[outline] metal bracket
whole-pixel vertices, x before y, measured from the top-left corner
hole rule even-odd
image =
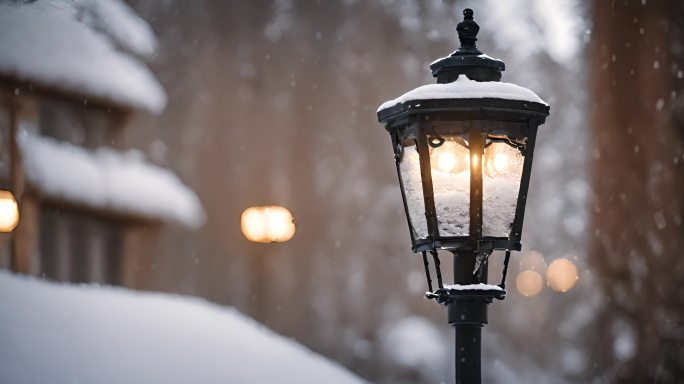
[[[433,292],[426,292],[425,295],[427,299],[433,299],[438,303],[446,306],[453,302],[473,299],[478,300],[484,300],[490,303],[495,299],[501,300],[505,299],[507,292],[503,289],[463,289],[461,290],[445,288],[441,288]]]

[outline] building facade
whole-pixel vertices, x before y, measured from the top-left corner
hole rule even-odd
[[[204,221],[204,213],[197,195],[172,172],[147,160],[143,152],[129,147],[124,137],[132,113],[161,113],[166,103],[166,93],[145,63],[154,56],[156,41],[150,27],[122,2],[56,2],[2,4],[0,10],[0,188],[11,191],[19,203],[20,223],[12,233],[0,234],[0,263],[3,267],[60,281],[89,282],[129,285],[136,265],[152,256],[155,242],[166,223],[175,223],[187,228],[197,228]]]

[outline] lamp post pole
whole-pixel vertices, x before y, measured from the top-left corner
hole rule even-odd
[[[455,368],[456,384],[481,384],[481,338],[482,328],[487,322],[487,306],[491,299],[463,294],[450,294],[447,306],[448,312],[448,321],[455,329]],[[484,148],[485,144],[482,133],[475,128],[471,128],[469,134],[471,179],[470,184],[470,197],[471,201],[469,233],[470,249],[477,249],[478,239],[482,238],[483,184],[482,173]],[[463,286],[487,282],[487,262],[477,265],[477,252],[460,250],[454,252],[454,284]],[[472,18],[472,10],[469,14]]]
[[[455,328],[455,384],[481,384],[481,330],[487,322],[487,306],[492,300],[487,298],[464,295],[453,296],[447,306],[449,324]],[[454,252],[454,283],[461,285],[477,284],[475,276],[470,272],[474,270],[476,255],[472,252]],[[483,280],[486,281],[487,271],[483,265],[482,276]]]

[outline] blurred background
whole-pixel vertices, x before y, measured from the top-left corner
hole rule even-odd
[[[490,306],[489,324],[484,331],[483,375],[490,383],[677,383],[684,379],[684,263],[680,257],[684,244],[684,3],[677,1],[522,1],[397,0],[155,1],[129,0],[116,8],[132,26],[106,29],[116,11],[95,9],[78,15],[95,30],[108,32],[123,65],[138,65],[130,78],[97,74],[116,61],[79,59],[80,75],[110,78],[102,87],[86,87],[62,73],[59,82],[12,67],[11,45],[0,56],[2,172],[21,204],[21,222],[11,235],[2,235],[0,260],[2,267],[59,281],[107,283],[137,289],[194,295],[237,308],[267,326],[339,362],[370,381],[381,383],[448,382],[453,376],[453,334],[445,319],[447,311],[422,297],[427,288],[420,257],[412,253],[389,138],[375,116],[379,104],[432,80],[428,67],[431,61],[449,54],[459,46],[455,29],[465,7],[473,8],[480,27],[478,49],[507,63],[502,80],[530,88],[551,105],[551,116],[540,129],[523,236],[524,250],[512,257],[507,299]],[[297,223],[295,236],[287,242],[264,244],[247,241],[240,229],[240,217],[245,208],[274,204],[290,209]],[[105,167],[130,167],[92,192],[78,174],[53,180],[56,170],[84,157]],[[497,283],[503,255],[491,256],[490,278]],[[449,254],[444,255],[445,272],[451,270]],[[554,280],[559,269],[570,281]],[[71,66],[67,59],[47,67]],[[17,24],[30,37],[34,29]]]

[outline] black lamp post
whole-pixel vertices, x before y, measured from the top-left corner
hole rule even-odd
[[[378,120],[384,124],[391,137],[405,210],[407,215],[413,251],[422,253],[429,290],[425,295],[448,307],[448,322],[456,328],[456,383],[481,383],[480,350],[481,329],[487,322],[487,307],[493,300],[505,298],[505,278],[511,250],[520,251],[522,227],[537,129],[549,114],[549,106],[530,90],[513,84],[499,82],[505,63],[485,55],[476,48],[475,43],[479,27],[473,19],[473,10],[465,9],[463,21],[457,27],[461,47],[449,56],[433,62],[430,67],[437,83],[420,87],[382,105],[378,110]],[[488,256],[495,250],[506,251],[503,274],[500,285],[487,285]],[[438,251],[448,250],[454,254],[454,285],[443,286]],[[438,287],[433,291],[427,254],[431,254],[435,264]]]

